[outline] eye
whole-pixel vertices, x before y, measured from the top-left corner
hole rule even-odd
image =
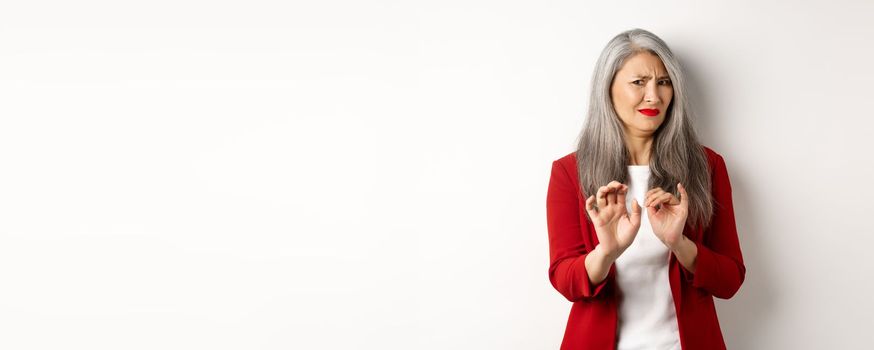
[[[637,83],[640,82],[641,82],[643,81],[639,79],[634,81],[633,80],[632,84],[639,85],[641,85]]]
[[[659,82],[664,84],[661,85],[671,85],[671,81],[669,80],[663,80]]]

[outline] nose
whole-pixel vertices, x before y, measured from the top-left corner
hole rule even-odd
[[[647,85],[645,91],[645,101],[657,104],[661,103],[661,101],[658,93],[658,89],[657,82],[651,80]]]

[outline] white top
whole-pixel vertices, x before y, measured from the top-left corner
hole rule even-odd
[[[668,267],[670,255],[669,249],[655,236],[648,218],[646,208],[642,208],[641,226],[634,241],[614,263],[616,267],[616,279],[619,289],[619,317],[617,350],[645,349],[676,350],[681,349],[675,308],[669,280]],[[639,205],[643,205],[650,175],[649,165],[628,165],[630,181],[626,202],[629,214],[632,209],[632,199],[636,199]]]

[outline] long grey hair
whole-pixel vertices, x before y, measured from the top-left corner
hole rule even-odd
[[[610,90],[615,75],[627,59],[638,53],[649,52],[659,57],[667,70],[673,86],[673,96],[664,121],[654,133],[649,166],[651,172],[648,189],[659,187],[679,198],[677,183],[683,183],[689,197],[689,212],[687,223],[693,228],[709,226],[713,213],[710,175],[705,149],[698,143],[693,121],[693,111],[688,99],[686,78],[678,62],[669,48],[660,38],[648,31],[636,28],[620,33],[608,42],[597,61],[592,79],[588,114],[581,133],[576,154],[580,187],[586,197],[597,194],[598,188],[614,180],[627,184],[630,153],[626,146],[622,124],[612,105]]]

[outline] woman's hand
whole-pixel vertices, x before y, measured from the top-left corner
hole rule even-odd
[[[641,213],[642,209],[634,198],[630,216],[626,207],[626,194],[629,187],[616,181],[612,181],[608,185],[600,187],[596,196],[590,196],[586,201],[586,209],[593,222],[599,242],[598,249],[602,249],[607,256],[614,260],[631,245],[635,238],[641,223]],[[597,201],[597,212],[594,206]]]
[[[683,232],[688,213],[688,201],[687,194],[684,187],[679,182],[677,187],[681,197],[678,199],[670,193],[665,191],[660,187],[649,190],[646,194],[645,199],[645,205],[650,223],[655,234],[669,249],[674,250],[683,241]]]

